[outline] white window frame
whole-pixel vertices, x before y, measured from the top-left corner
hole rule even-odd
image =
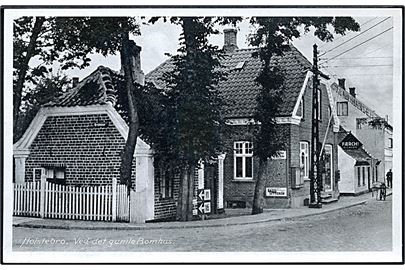
[[[234,179],[239,180],[253,180],[254,171],[253,164],[254,166],[253,157],[253,143],[249,141],[235,141],[234,144]],[[252,159],[252,176],[250,177],[246,177],[246,158],[248,158],[249,157],[253,158]],[[241,157],[242,159],[242,177],[237,177],[237,157]],[[242,153],[238,153],[236,152],[236,148],[237,144],[242,144]],[[247,151],[245,151],[249,148],[245,147],[249,144],[251,144],[251,149],[252,149],[251,153],[247,153]]]
[[[310,156],[309,153],[310,153],[309,142],[303,141],[302,141],[298,144],[300,144],[299,156],[300,164],[300,168],[304,167],[303,168],[304,174],[303,173],[303,178],[306,180],[310,179],[309,178]],[[303,165],[302,162],[301,157],[303,153],[304,154],[304,158],[305,160]],[[303,152],[303,147],[301,146],[305,146],[304,149],[305,151],[306,149],[306,154],[304,150]]]
[[[349,105],[347,101],[343,101],[341,102],[337,102],[336,106],[337,108],[337,116],[348,116],[349,112]],[[344,109],[343,111],[343,104],[346,104],[346,108],[345,112],[346,114],[343,113]],[[342,106],[339,106],[340,105]]]

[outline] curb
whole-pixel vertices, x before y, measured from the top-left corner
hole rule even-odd
[[[300,218],[319,215],[353,207],[360,205],[367,204],[367,199],[362,201],[358,202],[344,206],[325,210],[314,213],[300,214],[295,216],[285,217],[269,218],[260,220],[256,220],[243,222],[238,222],[218,224],[204,224],[184,225],[180,225],[172,226],[174,225],[154,226],[132,226],[124,227],[102,226],[92,226],[58,225],[31,224],[29,222],[18,224],[13,224],[13,227],[20,228],[52,229],[73,230],[144,230],[167,229],[180,229],[195,228],[218,227],[223,227],[240,225],[255,224],[266,223],[270,222],[291,221]]]

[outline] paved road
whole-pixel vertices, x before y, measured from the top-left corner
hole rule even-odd
[[[165,229],[134,231],[104,231],[13,228],[13,251],[20,251],[390,251],[392,246],[392,206],[391,197],[386,201],[371,201],[367,204],[325,214],[287,221],[224,227],[220,227],[185,229]]]

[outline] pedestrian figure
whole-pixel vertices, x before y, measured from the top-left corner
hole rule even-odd
[[[388,187],[392,188],[392,171],[390,168],[386,175],[387,183]]]
[[[380,197],[379,195],[380,200],[384,200],[385,202],[386,198],[386,187],[385,183],[382,183],[380,186]]]

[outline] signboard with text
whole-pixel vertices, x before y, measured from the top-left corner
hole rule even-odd
[[[344,150],[354,150],[359,148],[363,145],[362,144],[353,134],[349,133],[340,143],[340,147]]]
[[[287,195],[287,188],[275,187],[266,187],[266,197],[286,197]]]

